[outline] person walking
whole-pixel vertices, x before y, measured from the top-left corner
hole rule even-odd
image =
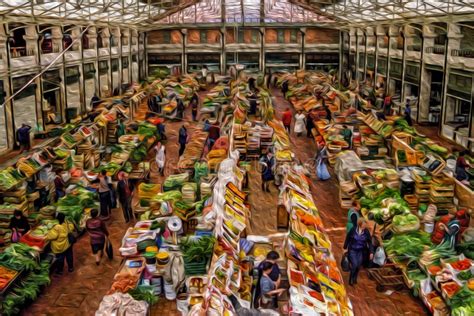
[[[407,122],[409,126],[412,126],[413,122],[412,123],[411,112],[411,107],[408,105],[405,106],[404,114],[404,118]]]
[[[357,221],[357,226],[352,228],[347,235],[344,244],[344,249],[348,250],[348,256],[350,264],[350,273],[349,284],[352,285],[357,284],[357,279],[358,273],[365,260],[364,254],[368,252],[369,254],[369,259],[372,260],[374,251],[373,247],[372,240],[369,230],[367,228],[367,221],[363,218],[359,218]]]
[[[305,129],[305,123],[306,117],[303,112],[303,111],[300,110],[295,116],[295,120],[294,131],[297,137],[300,137],[303,133]]]
[[[111,214],[111,193],[105,170],[103,170],[99,175],[98,177],[99,181],[98,186],[100,205],[100,216],[104,219],[109,219]]]
[[[8,227],[12,232],[11,237],[11,241],[15,243],[20,241],[21,237],[25,234],[30,230],[30,226],[27,218],[23,215],[22,211],[18,210],[15,210],[13,216],[10,221],[9,227]]]
[[[58,213],[56,217],[59,223],[54,226],[47,234],[46,238],[50,243],[52,253],[56,256],[56,274],[63,274],[64,262],[66,260],[68,268],[68,272],[74,272],[73,259],[73,246],[69,240],[69,234],[73,232],[75,228],[73,224],[65,220],[65,215],[62,213]]]
[[[290,108],[286,108],[282,115],[282,121],[284,126],[287,131],[288,134],[291,134],[291,124],[293,116],[291,111]]]
[[[110,235],[106,227],[105,222],[101,220],[98,216],[99,213],[97,209],[92,209],[90,213],[91,218],[86,221],[86,229],[90,237],[90,241],[93,255],[95,256],[95,261],[96,265],[100,265],[100,261],[103,256],[104,249],[106,238]]]
[[[166,160],[166,157],[165,146],[160,142],[159,141],[155,147],[156,154],[155,159],[158,168],[158,172],[159,172],[161,176],[164,176],[164,168]]]
[[[128,176],[125,172],[120,171],[117,176],[118,180],[119,180],[117,185],[118,197],[124,216],[125,222],[128,223],[134,217],[132,212],[131,205],[132,191],[131,186],[128,180]]]
[[[183,119],[184,118],[184,114],[185,108],[183,100],[180,98],[178,97],[176,98],[177,102],[177,116],[179,119]]]
[[[198,112],[199,104],[199,99],[197,95],[198,94],[194,94],[190,102],[191,105],[192,119],[194,122],[197,121]]]
[[[179,144],[179,157],[180,155],[181,157],[185,150],[187,142],[188,142],[188,135],[186,125],[185,123],[180,129],[179,132],[178,140]]]
[[[270,192],[269,187],[269,183],[274,180],[274,174],[273,170],[275,165],[275,157],[274,159],[273,154],[269,149],[266,154],[260,160],[260,164],[262,164],[261,178],[262,180],[262,191],[266,192]]]
[[[24,151],[28,151],[30,148],[30,134],[31,126],[27,125],[28,124],[23,123],[19,129],[17,131],[17,140],[19,144],[20,148],[20,153],[21,155]]]

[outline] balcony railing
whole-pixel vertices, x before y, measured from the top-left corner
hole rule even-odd
[[[419,44],[414,44],[412,45],[407,45],[407,50],[410,51],[415,51],[420,52],[421,50],[421,45]]]
[[[10,49],[11,53],[11,57],[14,58],[22,57],[27,56],[34,56],[35,54],[35,53],[34,49],[26,49],[26,47],[11,47]]]
[[[457,57],[474,58],[474,50],[464,49],[453,49],[452,52],[452,56]]]
[[[425,51],[426,51],[426,53],[434,54],[438,54],[443,55],[445,54],[445,47],[443,46],[435,46],[433,47],[427,47]]]

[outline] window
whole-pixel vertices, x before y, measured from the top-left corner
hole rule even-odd
[[[285,43],[285,34],[284,30],[279,29],[281,30],[277,30],[277,43]]]
[[[13,110],[14,124],[15,128],[20,127],[24,123],[30,125],[34,130],[37,124],[36,111],[36,84],[31,84],[14,97],[13,104]],[[28,81],[32,79],[32,76],[23,76],[21,77],[13,78],[12,83],[13,93],[15,93],[25,86]]]
[[[95,68],[94,63],[90,63],[88,64],[84,64],[84,75],[85,95],[86,109],[89,110],[92,108],[90,102],[90,101],[95,93],[95,75],[96,71]]]
[[[200,43],[206,43],[208,42],[207,31],[208,30],[201,30],[200,33]]]
[[[80,88],[79,79],[79,69],[78,65],[73,67],[69,67],[65,69],[66,77],[65,75],[66,86],[67,108],[74,108],[79,109],[77,113],[81,112]]]
[[[298,31],[299,30],[293,29],[291,30],[290,31],[290,43],[297,43],[298,41]]]
[[[119,59],[113,59],[111,60],[112,78],[112,86],[114,95],[116,95],[118,93],[117,88],[118,90],[121,84],[119,81],[119,71],[118,73],[119,67]]]

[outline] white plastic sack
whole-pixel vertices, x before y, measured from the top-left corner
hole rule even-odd
[[[380,266],[382,266],[385,264],[386,260],[386,255],[384,250],[383,247],[377,247],[377,248],[374,254],[373,261],[376,264]]]

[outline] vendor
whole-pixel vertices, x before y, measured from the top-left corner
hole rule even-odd
[[[213,122],[208,131],[208,142],[209,140],[208,147],[209,151],[211,150],[214,145],[214,144],[216,141],[220,136],[220,129],[218,121],[217,120]]]
[[[270,149],[268,149],[266,155],[263,156],[259,161],[262,166],[261,176],[262,184],[262,191],[266,192],[270,192],[269,187],[269,183],[274,180],[274,173],[275,159],[273,156],[273,154]]]
[[[281,282],[281,273],[277,262],[280,257],[277,251],[270,251],[267,255],[265,260],[260,263],[258,267],[258,281],[255,292],[255,298],[259,299],[261,292],[260,281],[263,276],[263,268],[266,263],[271,263],[272,265],[271,271],[268,275],[275,284],[276,288],[278,288]],[[277,297],[275,295],[273,298],[273,307],[278,307]],[[258,299],[254,303],[258,304]]]
[[[347,125],[343,125],[343,129],[341,130],[341,134],[343,137],[345,141],[348,145],[349,148],[353,147],[352,146],[352,136],[353,134],[351,129],[349,129]]]
[[[435,225],[435,227],[431,237],[431,241],[435,244],[447,243],[453,250],[455,245],[456,241],[457,234],[459,233],[461,226],[459,220],[455,218],[453,214],[448,214],[441,217],[439,221]]]
[[[262,266],[262,276],[259,283],[261,289],[260,302],[260,306],[264,308],[269,308],[272,304],[275,296],[276,298],[286,291],[285,289],[279,288],[277,283],[272,280],[270,276],[273,270],[273,265],[271,262],[265,261]]]
[[[197,121],[198,112],[199,106],[199,98],[197,94],[195,93],[191,99],[190,104],[191,105],[192,119],[194,122]]]
[[[467,162],[465,156],[470,153],[467,151],[463,151],[459,153],[459,156],[456,161],[456,167],[455,169],[456,179],[460,181],[465,181],[469,180],[469,175],[468,177],[467,169],[471,167],[471,165]]]
[[[61,174],[61,170],[56,170],[56,176],[54,180],[55,188],[55,194],[56,192],[55,200],[56,202],[61,198],[65,196],[65,190],[66,184],[63,179]]]
[[[91,99],[90,104],[92,109],[95,109],[102,101],[95,93]]]
[[[15,210],[13,216],[10,221],[9,227],[12,231],[11,241],[14,242],[19,242],[22,236],[27,233],[30,229],[30,227],[29,223],[27,219],[20,210]]]

